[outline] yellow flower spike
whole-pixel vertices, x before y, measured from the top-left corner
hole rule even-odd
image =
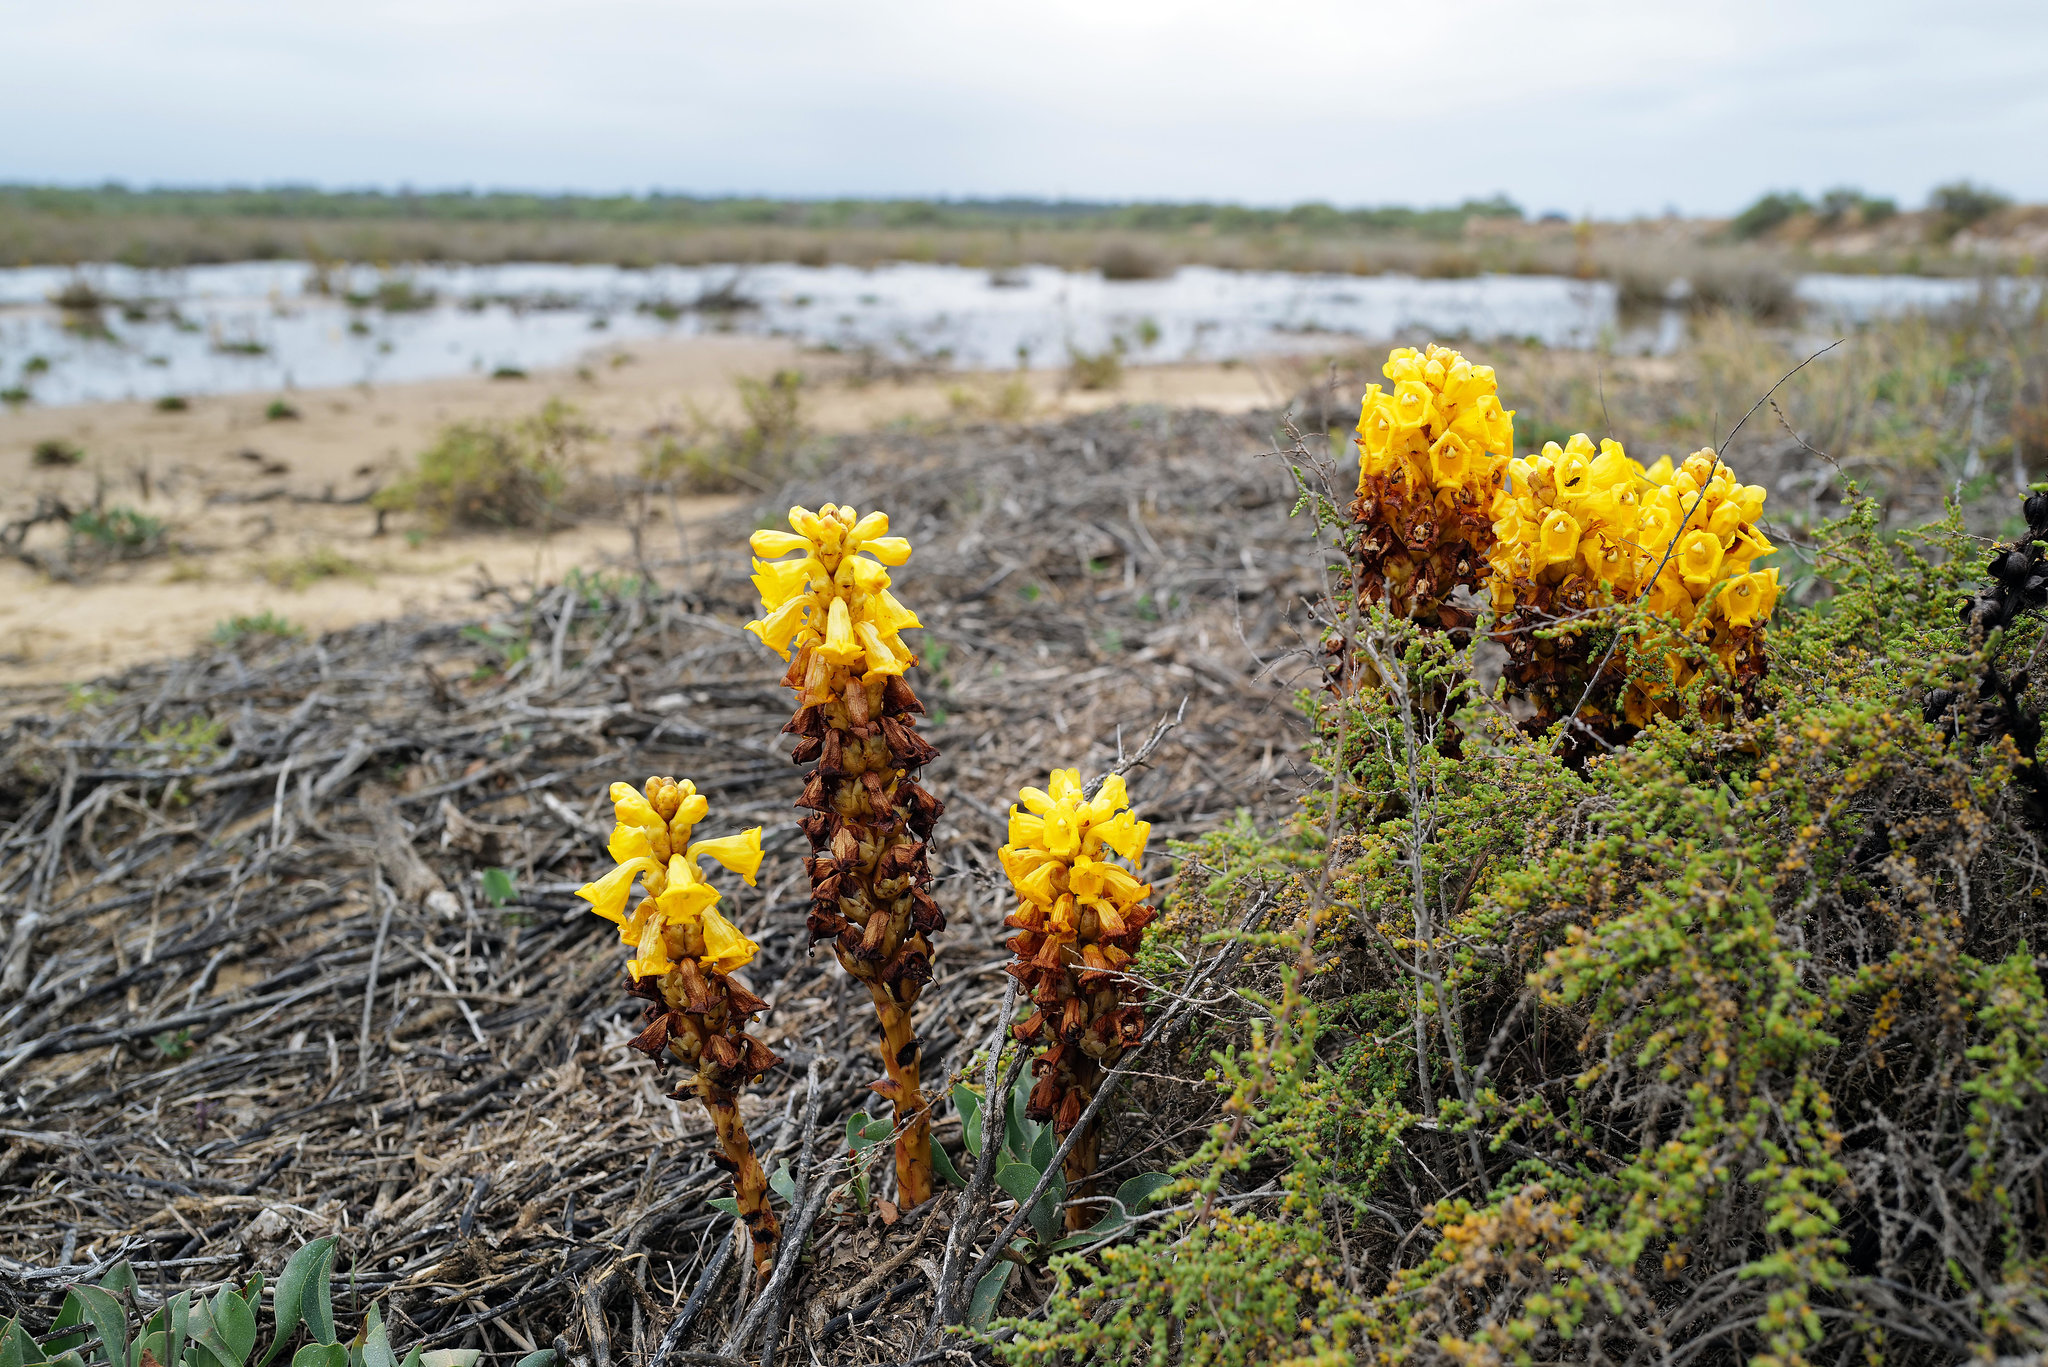
[[[898,1200],[908,1209],[931,1196],[930,1112],[922,1097],[919,1052],[912,1019],[915,1000],[932,975],[932,934],[944,928],[945,918],[930,890],[929,862],[923,850],[942,805],[915,780],[937,752],[915,732],[922,705],[903,677],[916,658],[899,634],[922,623],[890,593],[890,569],[907,563],[913,551],[909,539],[890,535],[890,517],[829,502],[818,509],[791,508],[790,523],[804,543],[801,621],[774,617],[773,592],[787,591],[793,578],[756,577],[767,616],[754,633],[791,663],[783,678],[797,697],[795,761],[810,768],[800,824],[811,847],[810,876],[814,898],[805,926],[812,942],[828,938],[842,967],[866,986],[875,1004],[887,1081],[876,1086],[895,1105]],[[859,861],[838,854],[848,835],[865,854]],[[723,943],[718,927],[706,920],[706,942]]]
[[[1010,841],[998,853],[1020,901],[1004,922],[1015,934],[1007,943],[1016,958],[1007,968],[1038,1009],[1012,1031],[1019,1041],[1044,1045],[1026,1113],[1064,1137],[1074,1130],[1103,1075],[1143,1033],[1143,989],[1122,976],[1155,912],[1142,901],[1152,891],[1133,870],[1107,856],[1137,859],[1149,827],[1133,817],[1123,780],[1111,775],[1090,799],[1075,769],[1052,771],[1045,789],[1021,789],[1019,801],[1038,812],[1029,816],[1012,807]],[[1075,1138],[1065,1170],[1070,1195],[1084,1199],[1092,1194],[1097,1136],[1085,1130]],[[1069,1214],[1069,1225],[1087,1225],[1094,1217],[1083,1205]]]
[[[696,842],[688,847],[687,854],[692,861],[706,856],[741,876],[748,886],[754,886],[759,867],[764,857],[761,841],[762,829],[757,826],[742,833]]]
[[[1741,639],[1764,625],[1764,580],[1736,589],[1770,545],[1754,524],[1764,506],[1761,486],[1746,486],[1710,451],[1697,452],[1675,465],[1668,455],[1644,469],[1617,442],[1578,435],[1532,459],[1512,461],[1505,491],[1487,508],[1496,545],[1486,555],[1491,602],[1500,620],[1496,638],[1507,650],[1506,683],[1534,707],[1529,726],[1548,726],[1574,710],[1585,731],[1616,744],[1628,738],[1623,727],[1675,711],[1675,694],[1625,676],[1626,661],[1599,647],[1597,634],[1568,626],[1597,608],[1641,602],[1649,612],[1685,628],[1725,655],[1744,699],[1767,660],[1759,644]],[[1737,700],[1717,695],[1701,701],[1705,716],[1734,716]]]
[[[633,949],[626,966],[637,995],[645,999],[644,1028],[628,1045],[654,1059],[694,1066],[692,1086],[710,1114],[738,1207],[750,1235],[757,1275],[764,1275],[774,1262],[781,1229],[768,1196],[768,1181],[740,1123],[738,1091],[780,1061],[765,1044],[745,1032],[753,1017],[767,1005],[728,975],[750,962],[757,948],[715,909],[720,893],[704,881],[695,860],[705,854],[753,881],[761,859],[760,829],[698,843],[661,859],[663,849],[686,840],[691,827],[708,814],[708,803],[689,781],[650,777],[640,794],[622,783],[609,789],[622,821],[610,844],[619,865],[578,892],[598,913],[619,924],[621,940]],[[636,877],[648,892],[628,920],[622,911]]]

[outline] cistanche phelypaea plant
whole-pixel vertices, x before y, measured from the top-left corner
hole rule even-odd
[[[914,717],[925,709],[902,675],[915,661],[899,632],[921,624],[891,593],[887,568],[905,564],[913,549],[903,537],[890,536],[887,516],[828,504],[814,513],[798,506],[789,512],[791,531],[757,530],[751,540],[764,615],[747,628],[790,663],[782,683],[797,692],[797,711],[784,730],[799,737],[792,759],[813,766],[797,805],[811,812],[800,823],[813,851],[807,862],[812,884],[808,929],[813,941],[830,938],[840,964],[869,989],[881,1027],[885,1078],[871,1087],[895,1106],[897,1197],[905,1208],[921,1204],[933,1194],[929,1112],[921,1089],[919,1045],[911,1017],[915,1001],[931,974],[931,935],[945,928],[945,918],[930,893],[926,842],[943,807],[915,778],[938,753],[916,730]]]
[[[1003,924],[1019,932],[1006,943],[1018,958],[1007,967],[1036,1009],[1013,1030],[1020,1043],[1046,1042],[1033,1067],[1037,1080],[1030,1094],[1028,1114],[1063,1138],[1074,1128],[1104,1075],[1144,1033],[1143,989],[1126,974],[1155,911],[1144,902],[1152,890],[1134,872],[1141,866],[1150,827],[1130,811],[1123,777],[1110,774],[1092,798],[1086,794],[1076,769],[1052,770],[1047,789],[1024,787],[1009,813],[1008,842],[998,853],[1020,902]],[[1083,1229],[1092,1217],[1084,1202],[1092,1194],[1100,1137],[1093,1121],[1068,1153],[1063,1175],[1075,1202],[1067,1211],[1069,1229]]]
[[[745,1032],[752,1016],[768,1005],[731,976],[751,961],[759,947],[729,923],[716,908],[721,894],[706,881],[698,860],[708,857],[753,883],[763,856],[759,826],[735,835],[692,842],[692,829],[709,814],[709,804],[690,781],[655,776],[639,792],[623,782],[610,786],[617,824],[607,848],[617,864],[611,872],[577,890],[597,914],[619,924],[621,939],[635,950],[626,968],[632,995],[646,999],[645,1028],[630,1044],[663,1066],[672,1060],[696,1066],[693,1089],[713,1120],[720,1148],[712,1160],[731,1174],[738,1211],[750,1230],[755,1264],[764,1271],[773,1263],[780,1234],[766,1177],[740,1121],[739,1089],[781,1061],[764,1043]],[[626,908],[636,879],[645,894],[629,915]]]

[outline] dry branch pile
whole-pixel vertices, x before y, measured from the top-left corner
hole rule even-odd
[[[759,1032],[784,1060],[742,1103],[764,1164],[799,1169],[806,1071],[825,1079],[812,1182],[844,1180],[831,1136],[877,1074],[857,984],[808,943],[798,767],[789,763],[779,663],[738,628],[754,606],[738,522],[641,580],[587,581],[522,599],[498,591],[490,632],[399,623],[142,667],[71,698],[18,690],[0,768],[0,897],[8,912],[0,1013],[0,1309],[44,1321],[65,1284],[126,1257],[149,1288],[201,1284],[277,1265],[304,1238],[339,1233],[354,1311],[385,1295],[397,1340],[515,1354],[555,1341],[595,1367],[645,1363],[709,1263],[733,1264],[743,1284],[711,1296],[682,1345],[718,1342],[746,1300],[746,1259],[723,1258],[733,1222],[704,1204],[723,1190],[701,1109],[669,1100],[627,1042],[639,1026],[615,933],[569,893],[604,864],[608,782],[662,772],[691,777],[729,823],[767,826],[760,890],[728,898],[727,913],[763,947],[746,976],[770,1006]],[[1161,848],[1247,808],[1268,817],[1285,806],[1299,731],[1276,660],[1299,645],[1300,601],[1321,591],[1314,545],[1288,515],[1295,491],[1258,421],[1132,409],[1050,427],[866,438],[848,446],[827,489],[796,484],[779,501],[883,507],[919,550],[902,572],[925,618],[919,686],[942,757],[924,779],[947,805],[932,844],[935,892],[950,921],[919,1016],[934,1097],[995,1031],[1008,897],[995,859],[1008,795],[1056,761],[1097,773],[1187,697],[1186,717],[1131,784]],[[794,1288],[792,1333],[823,1357],[905,1351],[926,1314],[951,1198],[885,1227],[877,1216],[825,1215],[835,1231]],[[483,871],[501,866],[518,893],[493,906]],[[884,1300],[895,1305],[850,1337],[828,1335]],[[959,1122],[942,1103],[937,1138],[958,1153]]]

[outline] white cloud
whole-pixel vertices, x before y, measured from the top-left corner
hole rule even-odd
[[[1030,5],[897,0],[859,6],[808,0],[754,0],[742,5],[621,0],[366,0],[348,5],[247,0],[74,0],[10,13],[0,178],[158,182],[276,181],[805,194],[1004,194],[1434,203],[1504,190],[1530,206],[1606,212],[1733,209],[1767,187],[1852,183],[1916,203],[1933,183],[1966,173],[2029,197],[2048,198],[2048,6],[1988,0],[1969,6],[1818,0],[1803,4],[1470,0],[1459,3],[1042,0]]]

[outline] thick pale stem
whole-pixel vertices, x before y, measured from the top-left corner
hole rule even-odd
[[[1099,1123],[1091,1119],[1083,1128],[1083,1133],[1065,1159],[1063,1169],[1067,1184],[1068,1207],[1065,1213],[1066,1228],[1073,1233],[1091,1227],[1101,1216],[1098,1204],[1092,1200],[1096,1194],[1096,1172],[1099,1150]]]
[[[1064,1216],[1068,1231],[1078,1232],[1089,1228],[1102,1214],[1094,1200],[1097,1190],[1095,1178],[1099,1155],[1099,1120],[1090,1118],[1063,1163],[1069,1204]],[[1084,1111],[1093,1099],[1102,1075],[1101,1065],[1083,1053],[1072,1067],[1071,1093],[1078,1099],[1077,1111]],[[1056,1127],[1057,1138],[1064,1140],[1068,1132]]]
[[[780,1225],[770,1205],[767,1179],[741,1124],[735,1090],[717,1083],[700,1071],[695,1087],[714,1123],[720,1148],[729,1164],[739,1215],[751,1233],[754,1262],[763,1276],[773,1267],[780,1238]]]
[[[882,1055],[887,1074],[894,1087],[895,1122],[897,1133],[894,1146],[899,1200],[904,1209],[911,1209],[931,1198],[933,1186],[929,1111],[922,1096],[918,1045],[913,1032],[909,1005],[897,1002],[886,984],[870,982],[869,987],[883,1032]]]

